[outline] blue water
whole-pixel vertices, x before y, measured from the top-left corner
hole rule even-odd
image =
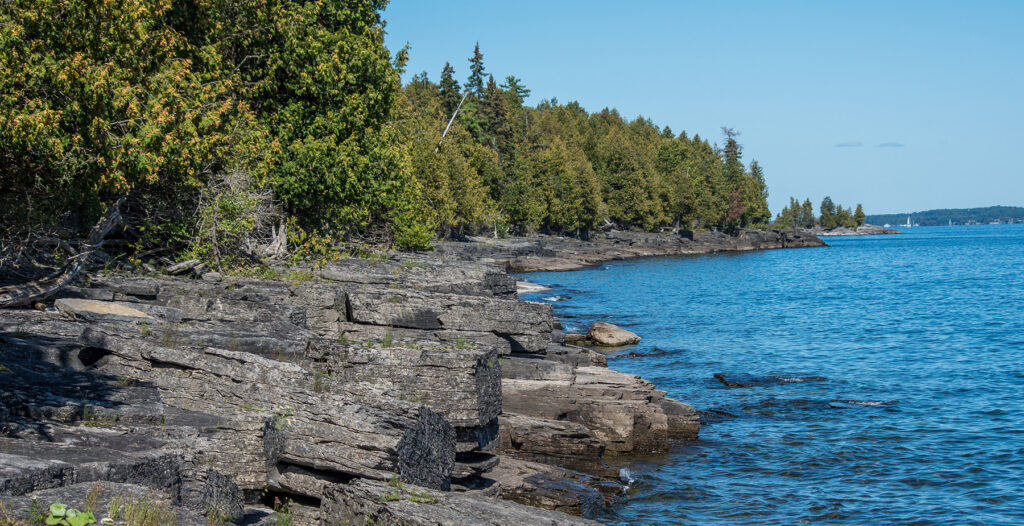
[[[697,442],[676,445],[669,454],[631,461],[628,468],[635,481],[625,499],[603,521],[620,524],[1024,524],[1024,225],[913,228],[903,235],[827,238],[830,247],[611,262],[576,272],[522,275],[554,290],[523,298],[551,302],[566,329],[582,331],[594,320],[612,321],[643,336],[641,344],[610,357],[610,368],[644,376],[676,398],[710,413]],[[729,388],[712,376],[717,372],[755,385]]]

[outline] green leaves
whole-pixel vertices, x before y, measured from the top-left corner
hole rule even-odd
[[[73,508],[69,508],[65,505],[60,503],[52,503],[50,507],[50,513],[45,519],[45,524],[52,526],[58,525],[63,526],[85,526],[97,522],[92,512],[82,512]]]

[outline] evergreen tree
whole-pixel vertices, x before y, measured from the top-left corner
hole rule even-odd
[[[806,198],[802,204],[799,216],[799,226],[803,228],[814,228],[816,222],[816,218],[814,213],[813,206],[809,198]]]
[[[506,92],[510,94],[516,105],[520,105],[530,96],[531,91],[523,85],[521,79],[516,78],[515,76],[510,75],[505,77],[505,82],[500,87]]]
[[[820,217],[819,222],[822,228],[828,229],[832,229],[838,226],[837,211],[835,204],[829,196],[826,196],[822,201],[820,208]]]
[[[442,72],[439,88],[440,88],[440,95],[443,113],[446,118],[450,118],[458,106],[462,98],[460,86],[454,78],[454,68],[447,61]]]
[[[470,74],[466,83],[466,89],[478,98],[483,98],[485,87],[485,70],[483,62],[483,56],[480,50],[479,41],[475,46],[473,56],[469,59],[470,67]]]
[[[479,114],[482,128],[481,141],[496,151],[503,157],[507,157],[510,136],[507,124],[508,110],[504,94],[494,80],[493,76],[489,76],[488,82],[484,93],[484,97],[480,102],[480,110]]]
[[[858,227],[864,224],[866,217],[866,215],[863,210],[862,205],[858,202],[853,218],[857,227]]]
[[[790,197],[790,201],[788,206],[784,207],[775,220],[775,226],[782,228],[795,228],[800,226],[801,205],[794,197]]]
[[[757,161],[753,160],[750,166],[750,171],[747,182],[747,191],[744,198],[748,204],[747,220],[745,224],[758,223],[767,223],[771,217],[770,210],[767,203],[768,193],[766,181],[764,175],[763,169]]]

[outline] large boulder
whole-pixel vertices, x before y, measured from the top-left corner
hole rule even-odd
[[[598,346],[617,347],[638,344],[641,338],[636,334],[609,323],[603,322],[595,322],[590,328],[587,333],[587,338],[593,345]]]

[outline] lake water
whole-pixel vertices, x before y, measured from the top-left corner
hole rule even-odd
[[[643,376],[674,397],[708,413],[699,441],[676,445],[669,454],[630,462],[627,473],[635,480],[626,498],[600,520],[618,524],[1024,524],[1024,225],[913,228],[903,235],[827,238],[830,247],[611,262],[577,272],[528,274],[522,276],[554,290],[523,298],[554,303],[556,315],[570,331],[583,331],[592,321],[610,321],[642,335],[643,343],[609,358],[610,368]],[[729,387],[713,377],[717,373],[751,387]]]

